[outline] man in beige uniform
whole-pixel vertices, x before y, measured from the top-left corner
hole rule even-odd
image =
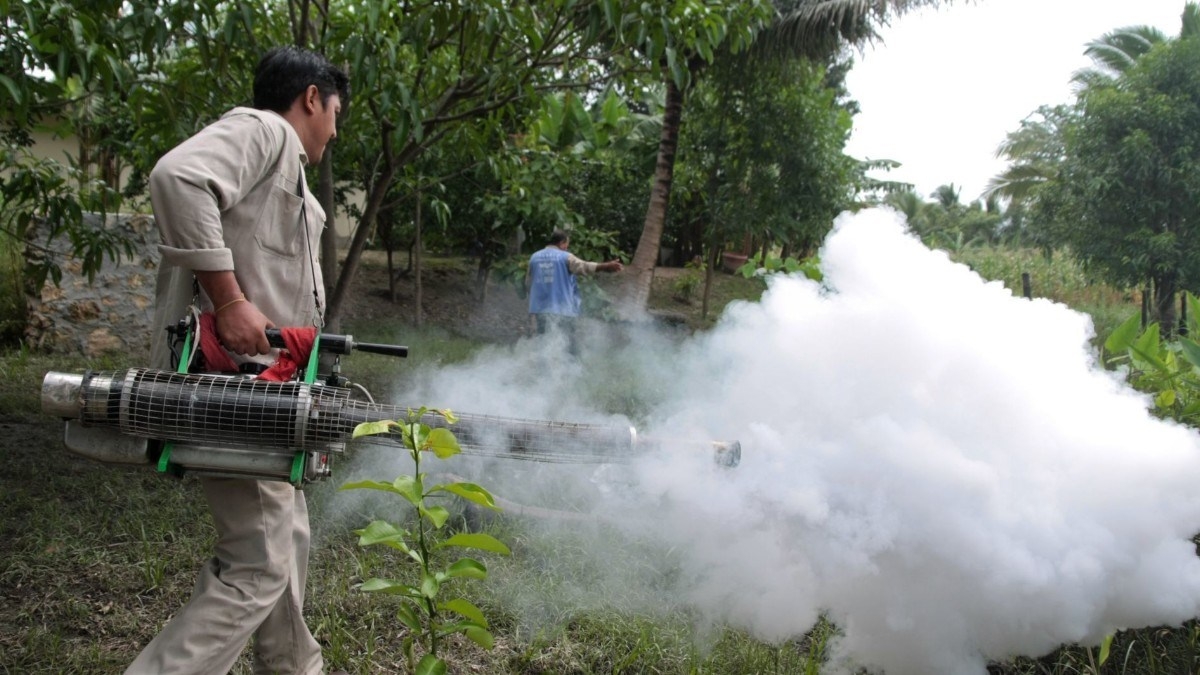
[[[151,198],[162,239],[156,310],[157,325],[165,327],[183,317],[193,297],[193,280],[199,283],[201,310],[216,312],[216,334],[235,360],[273,361],[264,331],[267,327],[319,325],[323,291],[316,254],[326,215],[306,187],[303,164],[319,162],[327,143],[336,136],[336,118],[349,97],[348,78],[321,55],[293,47],[274,49],[260,60],[254,77],[254,108],[236,108],[166,154],[150,175]],[[310,537],[305,495],[286,482],[204,477],[200,479],[218,535],[214,557],[202,568],[192,597],[125,672],[134,675],[227,674],[253,635],[254,673],[313,675],[323,673],[322,651],[305,624],[302,610]],[[165,331],[160,331],[153,348],[156,367],[170,367]]]

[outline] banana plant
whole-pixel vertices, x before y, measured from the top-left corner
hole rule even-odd
[[[1198,335],[1200,324],[1197,320],[1200,303],[1194,295],[1187,293],[1186,298],[1189,315],[1186,335],[1179,335],[1172,339],[1162,339],[1159,323],[1151,323],[1142,329],[1139,315],[1132,316],[1117,328],[1104,343],[1105,362],[1110,366],[1125,368],[1127,379],[1132,386],[1153,396],[1155,415],[1194,425],[1200,424],[1200,343],[1187,335]]]

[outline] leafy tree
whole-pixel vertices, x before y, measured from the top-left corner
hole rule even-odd
[[[1042,106],[1022,121],[1018,129],[1007,134],[1004,142],[999,146],[996,156],[1013,162],[1004,172],[990,180],[985,190],[985,195],[993,195],[1016,201],[1028,202],[1034,200],[1038,188],[1057,176],[1058,168],[1065,155],[1062,134],[1064,126],[1072,121],[1075,113],[1073,107],[1061,105],[1057,106]]]
[[[372,93],[350,118],[345,136],[354,140],[341,150],[350,153],[359,176],[364,178],[365,206],[330,304],[330,320],[335,322],[371,226],[394,180],[406,166],[458,127],[478,137],[475,147],[495,147],[495,140],[514,132],[508,122],[514,109],[525,110],[547,90],[595,89],[630,75],[644,63],[626,58],[634,46],[650,46],[653,59],[675,60],[670,41],[680,32],[664,21],[657,3],[603,0],[531,4],[492,0],[468,4],[421,2],[398,6],[378,0],[350,1],[328,44],[346,57],[361,89]],[[704,18],[738,10],[742,2],[678,3],[705,7],[702,12],[685,12],[674,20],[693,34],[724,36],[723,27]]]
[[[86,274],[94,274],[105,257],[113,257],[123,248],[115,233],[84,223],[82,209],[104,213],[120,208],[120,175],[126,166],[138,171],[157,154],[153,150],[175,136],[183,123],[175,113],[189,102],[182,81],[166,76],[160,66],[185,43],[208,50],[216,43],[246,42],[241,23],[229,19],[223,31],[213,25],[251,5],[204,0],[196,3],[135,8],[115,0],[93,0],[70,4],[49,0],[30,0],[20,3],[0,2],[0,119],[0,168],[5,169],[0,182],[7,207],[0,216],[0,231],[17,240],[42,242],[62,236],[69,240]],[[35,125],[80,139],[80,150],[70,163],[54,159],[36,159],[29,151]],[[36,287],[48,276],[57,276],[60,260],[47,249],[27,271],[29,284]],[[204,64],[219,70],[226,62],[215,58]],[[221,86],[204,87],[205,96],[215,97]],[[168,86],[179,86],[169,95]]]
[[[1103,271],[1112,283],[1127,286],[1150,282],[1154,318],[1169,332],[1175,324],[1174,297],[1179,289],[1196,290],[1200,285],[1200,99],[1200,39],[1182,39],[1161,45],[1138,60],[1113,86],[1089,89],[1082,94],[1079,121],[1069,126],[1065,135],[1065,156],[1058,179],[1046,199],[1058,208],[1061,237],[1085,260]]]
[[[445,203],[453,218],[443,238],[455,250],[471,251],[478,261],[478,293],[483,298],[492,269],[496,266],[502,278],[523,290],[524,256],[511,256],[519,239],[533,242],[535,247],[547,240],[553,228],[567,227],[573,230],[573,247],[582,254],[588,237],[623,226],[627,219],[620,209],[631,203],[631,192],[638,194],[648,170],[637,170],[627,151],[630,143],[639,144],[647,119],[631,112],[616,91],[611,89],[587,102],[573,91],[548,93],[539,101],[539,106],[511,125],[521,131],[507,135],[490,148],[458,152],[460,144],[444,144],[436,153],[443,169],[459,163],[467,169],[442,181]],[[636,209],[645,206],[638,198]]]
[[[1020,216],[1009,223],[1009,234],[1018,236],[1024,241],[1046,248],[1063,240],[1064,235],[1057,232],[1061,204],[1052,199],[1044,199],[1050,186],[1058,179],[1062,164],[1066,157],[1065,136],[1067,128],[1076,122],[1080,108],[1072,105],[1040,106],[1022,122],[1017,130],[1010,132],[997,151],[997,156],[1011,161],[1007,170],[990,180],[984,194],[1009,200],[1012,213]],[[1088,43],[1084,53],[1092,59],[1094,66],[1077,72],[1072,79],[1080,88],[1081,93],[1118,85],[1121,79],[1137,62],[1154,48],[1173,40],[1156,28],[1149,26],[1129,26],[1112,31]],[[1189,38],[1200,33],[1200,6],[1190,2],[1183,9],[1179,39]],[[1020,230],[1012,230],[1013,223],[1020,223]]]
[[[610,231],[616,234],[618,251],[632,252],[637,245],[645,209],[645,190],[654,171],[657,143],[661,133],[663,94],[661,87],[653,86],[649,90],[638,92],[637,98],[630,98],[631,93],[619,98],[611,94],[592,110],[592,116],[598,123],[601,119],[609,130],[607,143],[599,145],[592,142],[575,142],[575,146],[587,152],[573,165],[563,192],[567,205],[585,227]],[[549,230],[543,233],[530,231],[530,235],[549,234]],[[572,247],[579,243],[573,238]]]
[[[706,314],[712,273],[717,267],[722,246],[748,238],[763,242],[777,242],[787,251],[797,250],[806,256],[826,234],[836,213],[849,204],[857,163],[842,152],[850,130],[850,115],[837,101],[839,91],[827,85],[825,68],[804,59],[769,62],[731,55],[713,64],[705,79],[692,91],[690,121],[681,152],[680,210],[687,222],[699,225],[707,253],[705,303]]]
[[[774,0],[766,7],[766,2],[745,2],[737,13],[727,17],[706,7],[704,12],[697,11],[703,3],[694,0],[665,6],[660,17],[650,17],[652,26],[655,18],[665,24],[683,19],[681,35],[668,43],[660,62],[650,49],[651,62],[662,64],[667,89],[666,108],[656,170],[642,235],[625,279],[623,294],[626,307],[637,312],[644,308],[649,292],[664,227],[671,189],[685,94],[694,77],[721,52],[736,54],[755,43],[755,56],[766,60],[804,56],[822,59],[837,51],[846,42],[858,43],[876,36],[871,23],[884,21],[893,13],[924,4],[937,4],[937,0]]]
[[[961,206],[961,189],[951,183],[941,185],[936,188],[931,195],[935,202],[945,209],[953,209]]]
[[[659,253],[671,190],[684,102],[684,93],[692,83],[693,78],[721,49],[735,53],[749,45],[758,30],[769,17],[772,8],[766,0],[751,0],[724,7],[719,3],[700,0],[685,0],[671,4],[641,3],[642,14],[620,34],[620,39],[634,43],[650,64],[655,64],[662,74],[665,89],[664,112],[653,182],[641,234],[622,289],[622,304],[637,311],[645,307]]]
[[[922,217],[927,204],[914,189],[903,191],[895,192],[886,196],[882,202],[894,209],[903,216],[911,228],[915,228]]]

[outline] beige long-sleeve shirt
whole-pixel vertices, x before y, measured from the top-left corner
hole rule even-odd
[[[306,186],[303,168],[308,159],[293,127],[277,113],[238,107],[162,156],[149,177],[151,198],[161,239],[155,323],[164,329],[184,316],[193,296],[193,271],[233,271],[245,296],[278,326],[304,326],[318,323],[313,289],[324,306],[323,285],[317,254],[326,214]],[[165,331],[159,331],[153,343],[152,359],[156,368],[170,366]],[[214,309],[201,291],[200,309]],[[269,363],[275,354],[252,359]]]

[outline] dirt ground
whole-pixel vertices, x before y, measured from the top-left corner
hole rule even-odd
[[[424,322],[472,340],[506,343],[515,341],[529,331],[528,301],[514,284],[492,277],[482,297],[479,291],[473,261],[466,259],[439,259],[431,261],[422,274],[422,304]],[[380,316],[399,316],[412,323],[415,317],[416,285],[412,275],[403,275],[397,281],[395,302],[390,295],[385,255],[378,251],[366,251],[356,277],[354,288],[343,321],[348,325]],[[698,304],[684,305],[671,298],[671,282],[685,270],[673,268],[656,268],[651,295],[651,305],[655,314],[675,316],[690,323],[695,317],[685,315],[698,314]],[[601,274],[591,278],[604,290],[613,291],[620,280],[614,275]]]

